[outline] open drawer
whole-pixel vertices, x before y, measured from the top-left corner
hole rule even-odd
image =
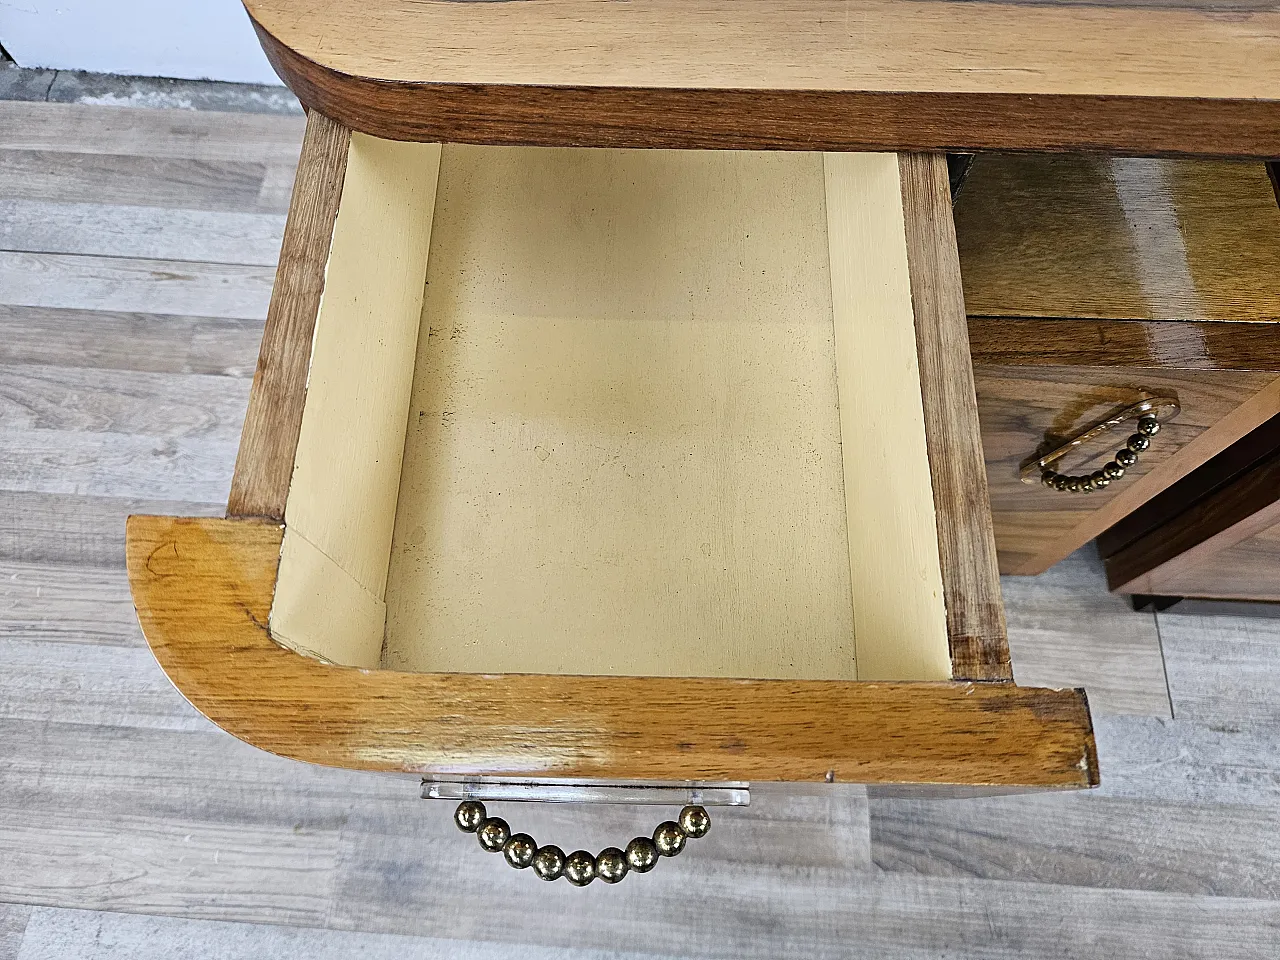
[[[845,781],[1075,788],[1097,783],[1096,759],[1084,691],[1019,688],[1011,681],[943,157],[926,155],[577,150],[398,143],[355,134],[312,113],[226,520],[132,517],[127,531],[130,578],[145,636],[169,677],[196,707],[233,735],[281,755],[337,766],[438,775],[583,779],[611,782]]]

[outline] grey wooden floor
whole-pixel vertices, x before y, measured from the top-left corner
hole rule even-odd
[[[1104,783],[1095,793],[939,801],[849,787],[793,791],[757,787],[750,809],[724,812],[695,851],[621,887],[545,885],[484,855],[451,825],[449,805],[419,801],[414,781],[319,769],[262,754],[211,727],[169,686],[140,640],[123,571],[123,519],[129,512],[219,513],[228,488],[302,127],[301,118],[0,102],[0,958],[620,957],[1119,958],[1280,958],[1280,621],[1136,614],[1105,593],[1097,560],[1085,550],[1042,578],[1004,583],[1020,682],[1087,685],[1096,715]],[[508,813],[567,847],[624,839],[652,822],[652,811],[558,809]]]

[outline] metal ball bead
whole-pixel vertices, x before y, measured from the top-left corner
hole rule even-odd
[[[470,800],[461,802],[455,812],[454,817],[455,823],[462,832],[475,833],[487,816],[485,806],[480,801]]]
[[[1069,478],[1063,475],[1058,475],[1055,477],[1054,486],[1057,491],[1066,491],[1068,486]]]
[[[655,830],[653,834],[653,841],[659,853],[663,856],[672,857],[680,853],[685,844],[686,836],[678,824],[673,821],[663,821]]]
[[[557,879],[565,872],[566,858],[561,848],[555,845],[539,846],[532,859],[533,872],[542,880],[553,881]]]
[[[1137,432],[1147,437],[1153,436],[1159,432],[1160,426],[1159,422],[1153,417],[1145,417],[1139,420],[1137,427]]]
[[[623,851],[615,847],[610,847],[601,851],[595,858],[595,872],[599,879],[606,883],[612,884],[620,882],[629,872],[629,866]]]
[[[630,841],[625,850],[625,856],[630,869],[642,874],[651,870],[657,863],[660,855],[654,841],[648,837],[637,837]]]
[[[1149,448],[1151,441],[1145,436],[1139,433],[1134,433],[1128,439],[1126,444],[1129,449],[1135,452],[1142,452]]]
[[[1091,475],[1086,475],[1079,478],[1080,482],[1080,491],[1086,493],[1090,493],[1094,491],[1094,486]]]
[[[1102,489],[1109,485],[1110,481],[1103,470],[1096,470],[1090,477],[1094,485],[1095,489]]]
[[[1103,466],[1103,471],[1109,480],[1114,481],[1123,477],[1125,472],[1124,468],[1117,461],[1111,461]]]
[[[529,867],[532,862],[536,852],[537,846],[533,838],[526,834],[521,833],[511,836],[502,847],[502,852],[508,864],[517,869],[523,869]]]
[[[1081,482],[1079,477],[1075,476],[1067,477],[1067,490],[1071,492],[1080,492],[1081,488]]]
[[[595,858],[588,852],[584,850],[578,850],[568,856],[564,866],[564,876],[575,886],[583,887],[591,883],[596,878],[596,865]]]
[[[496,817],[489,817],[484,820],[476,831],[479,842],[482,848],[488,852],[496,853],[502,850],[510,836],[510,828],[504,819]]]
[[[1126,448],[1118,451],[1115,457],[1115,461],[1121,466],[1126,468],[1131,466],[1136,463],[1138,458],[1136,452]]]
[[[1054,472],[1050,470],[1046,470],[1042,472],[1041,482],[1046,486],[1053,487],[1058,475]]]
[[[678,817],[678,823],[681,829],[688,838],[697,839],[703,837],[709,832],[711,825],[711,818],[707,812],[702,806],[694,805],[688,805],[682,808]]]

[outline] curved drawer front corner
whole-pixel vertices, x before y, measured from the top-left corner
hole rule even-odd
[[[130,583],[145,638],[168,676],[193,705],[222,728],[251,744],[290,758],[336,766],[397,772],[646,780],[875,782],[1077,788],[1095,785],[1098,765],[1083,691],[1018,688],[1011,684],[853,682],[512,675],[414,674],[329,666],[275,645],[266,626],[281,539],[281,526],[267,521],[131,517],[127,548]]]

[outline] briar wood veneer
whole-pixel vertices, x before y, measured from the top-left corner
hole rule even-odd
[[[610,780],[853,780],[1081,788],[1098,777],[1084,692],[1039,690],[1011,684],[971,386],[945,165],[942,156],[476,154],[478,148],[396,144],[352,136],[313,112],[227,520],[133,517],[129,527],[130,578],[145,635],[174,684],[217,723],[251,743],[287,756],[368,770],[597,778]],[[721,525],[708,557],[663,554],[663,544],[679,544],[680,481],[655,475],[654,494],[674,497],[667,528],[648,521],[580,524],[645,487],[645,473],[688,462],[695,511],[703,484],[734,490],[745,513],[686,515],[689,530]],[[549,562],[553,591],[598,584],[613,603],[488,597],[472,617],[464,596],[419,590],[455,571],[537,579]],[[713,587],[718,563],[766,595],[764,611],[788,608],[788,596],[808,596],[817,569],[848,580],[802,607],[830,612],[830,620],[777,621],[780,634],[761,630],[747,593],[739,601]],[[674,635],[693,626],[701,639],[662,652],[669,637],[642,632],[620,644],[619,604],[659,621],[701,605],[696,589],[710,590],[713,620],[669,620]],[[636,282],[658,303],[685,283],[681,238],[702,250],[688,313],[630,315],[650,302],[631,299]],[[544,496],[548,470],[569,478],[589,436],[582,425],[630,424],[614,440],[600,433],[596,464],[561,499]],[[581,583],[556,566],[558,545],[521,540],[521,530],[577,530]],[[817,431],[794,449],[778,445],[781,434],[751,437],[790,410]],[[457,650],[423,645],[439,623],[462,624]],[[564,660],[552,673],[495,672],[481,665]],[[652,370],[610,356],[636,336]],[[454,610],[405,613],[404,598],[449,601]],[[852,622],[845,661],[828,646],[828,631]],[[776,271],[791,306],[775,312],[764,302]],[[489,278],[494,261],[468,253],[506,249],[502,278]],[[569,207],[538,209],[552,182]],[[528,477],[505,469],[484,473],[519,453]],[[724,449],[699,445],[703,418]],[[481,672],[430,666],[456,656]],[[275,383],[285,396],[266,404],[260,395]],[[600,543],[630,544],[625,553],[600,553]],[[487,614],[515,609],[524,619],[494,619]],[[785,493],[811,477],[803,499]],[[494,543],[530,552],[501,557]]]

